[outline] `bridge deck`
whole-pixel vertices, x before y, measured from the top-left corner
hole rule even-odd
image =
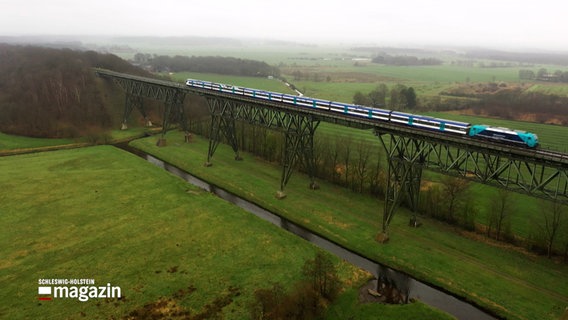
[[[95,69],[95,73],[100,76],[128,80],[166,88],[171,88],[205,96],[211,96],[239,101],[249,104],[260,105],[283,111],[315,116],[320,120],[352,127],[374,128],[377,132],[430,140],[430,142],[444,144],[451,144],[458,148],[506,156],[510,158],[520,159],[538,163],[546,163],[549,167],[568,168],[568,154],[542,149],[531,149],[500,144],[489,141],[474,139],[466,136],[447,134],[441,134],[437,132],[369,118],[360,117],[314,108],[293,105],[245,96],[236,95],[205,89],[190,87],[184,84],[176,82],[131,75],[102,69]]]

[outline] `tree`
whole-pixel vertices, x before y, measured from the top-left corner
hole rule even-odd
[[[562,222],[562,218],[561,218],[564,213],[564,208],[561,204],[556,201],[548,202],[544,203],[542,207],[546,209],[542,213],[542,222],[537,224],[544,238],[546,246],[547,252],[547,257],[551,258],[554,243],[558,235]]]
[[[460,178],[456,178],[451,176],[445,176],[442,180],[442,187],[443,191],[446,196],[445,198],[447,202],[448,206],[447,220],[452,223],[456,221],[455,215],[454,215],[457,210],[458,204],[462,199],[466,192],[469,187],[469,181]]]
[[[548,73],[548,72],[546,68],[540,68],[537,73],[536,77],[538,78],[536,79],[540,79],[545,78],[545,77]]]
[[[497,193],[491,198],[491,205],[490,212],[488,216],[488,235],[491,235],[491,230],[494,229],[495,233],[495,239],[500,241],[502,233],[506,231],[510,227],[509,223],[510,223],[511,216],[514,211],[513,204],[513,198],[511,192],[504,189],[499,189]]]
[[[350,168],[351,154],[351,148],[353,141],[352,135],[348,137],[343,137],[336,140],[336,147],[339,148],[342,157],[344,168],[343,166],[342,170],[345,176],[345,186],[349,185]]]
[[[359,91],[357,91],[354,95],[353,99],[353,103],[357,105],[368,106],[372,103],[370,98],[361,92]]]
[[[371,194],[376,196],[379,195],[384,195],[384,187],[386,184],[386,175],[382,168],[382,163],[384,163],[383,154],[378,152],[376,156],[376,160],[375,164],[371,167],[371,171],[369,181],[369,190]]]
[[[390,108],[394,110],[399,110],[405,107],[407,103],[405,94],[403,93],[405,92],[407,88],[406,86],[401,84],[397,84],[391,89],[390,94]]]
[[[308,260],[304,264],[302,272],[307,281],[311,284],[312,289],[320,296],[329,300],[330,301],[334,300],[338,293],[340,288],[340,283],[335,266],[328,255],[327,255],[318,250],[314,259]]]
[[[371,106],[376,107],[382,107],[386,105],[386,100],[388,89],[387,85],[383,83],[381,83],[372,91],[368,94],[369,97],[371,101]]]
[[[415,91],[413,88],[414,87],[410,87],[405,90],[404,91],[403,93],[405,97],[406,103],[406,107],[410,109],[412,109],[416,107],[417,103],[417,99]]]
[[[365,181],[368,174],[368,161],[370,157],[372,148],[366,141],[359,141],[357,150],[358,152],[358,158],[355,164],[355,171],[356,177],[358,181],[358,191],[363,194],[364,189]],[[354,182],[351,189],[355,189],[355,184]]]
[[[286,297],[286,292],[282,285],[278,283],[274,283],[271,289],[259,289],[255,290],[254,295],[254,301],[250,304],[251,319],[275,319],[277,315],[278,308],[282,303]]]
[[[532,80],[535,78],[535,74],[532,70],[526,69],[522,69],[520,70],[519,71],[519,79],[524,80]]]

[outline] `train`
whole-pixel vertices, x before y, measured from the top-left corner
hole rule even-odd
[[[538,136],[531,132],[487,125],[475,124],[420,115],[385,109],[375,108],[358,105],[280,93],[200,80],[186,79],[186,86],[209,90],[288,104],[303,108],[314,108],[343,114],[399,124],[442,133],[466,136],[475,139],[480,139],[508,145],[529,148],[537,148],[539,144]]]

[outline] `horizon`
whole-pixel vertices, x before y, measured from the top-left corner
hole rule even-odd
[[[179,0],[163,0],[158,7],[151,1],[139,1],[135,7],[127,0],[100,1],[93,3],[83,3],[67,0],[46,1],[30,0],[5,4],[0,12],[0,36],[11,37],[71,37],[76,36],[108,38],[133,37],[192,37],[269,40],[294,42],[302,44],[345,45],[361,44],[374,46],[413,47],[470,47],[512,50],[568,51],[568,43],[564,42],[563,14],[568,11],[568,4],[554,0],[543,0],[537,3],[521,4],[511,0],[504,0],[495,3],[489,0],[480,0],[474,3],[463,1],[437,0],[427,3],[417,0],[402,2],[379,3],[362,0],[350,1],[348,5],[339,0],[311,1],[289,0],[282,4],[274,1],[246,0],[239,2],[221,0],[205,3],[189,3]]]
[[[171,41],[170,46],[184,46],[199,48],[211,46],[217,46],[222,49],[241,48],[245,45],[252,43],[256,46],[249,47],[255,49],[276,46],[288,46],[289,48],[302,47],[355,49],[368,47],[380,49],[415,50],[433,51],[437,52],[446,51],[465,52],[473,50],[516,53],[521,54],[568,54],[568,49],[521,48],[505,48],[497,46],[483,45],[471,45],[400,42],[401,43],[376,43],[361,41],[355,42],[295,41],[283,39],[271,38],[203,36],[190,35],[182,36],[155,36],[133,35],[49,35],[41,34],[19,35],[6,35],[0,34],[0,43],[15,45],[25,45],[50,46],[73,49],[72,44],[77,44],[88,50],[99,47],[104,48],[110,46],[126,46],[136,50],[137,41],[157,41]],[[173,43],[177,40],[197,40],[212,41],[208,44],[193,44]],[[172,47],[165,47],[169,52]],[[217,39],[218,43],[212,43]]]

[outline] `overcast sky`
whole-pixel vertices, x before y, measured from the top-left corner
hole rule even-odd
[[[568,0],[389,0],[383,1],[349,0],[345,1],[327,0],[160,0],[97,0],[93,1],[65,0],[0,0],[0,35],[84,35],[195,36],[248,37],[303,41],[320,41],[344,43],[353,42],[389,45],[426,44],[450,44],[484,46],[504,48],[568,50]]]

